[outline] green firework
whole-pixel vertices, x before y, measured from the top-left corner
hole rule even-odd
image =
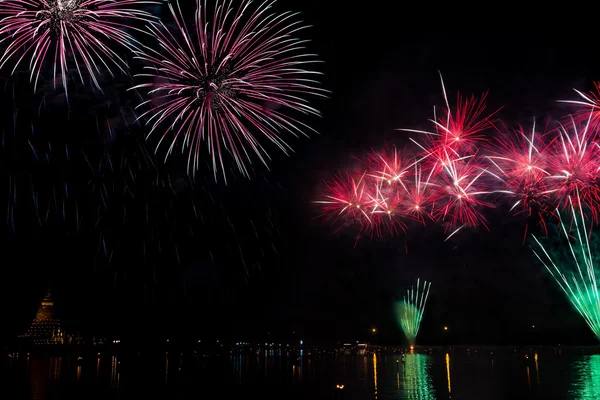
[[[431,284],[430,282],[424,281],[423,285],[420,284],[420,279],[418,279],[416,287],[411,287],[407,292],[403,300],[397,303],[396,310],[397,319],[410,345],[414,345],[421,323]]]
[[[595,335],[600,341],[600,306],[599,283],[596,277],[597,270],[594,261],[594,256],[590,242],[581,203],[578,198],[576,207],[570,201],[571,217],[572,221],[563,221],[559,211],[555,211],[559,218],[559,234],[565,245],[562,250],[566,250],[568,257],[563,261],[559,254],[561,250],[554,251],[552,256],[535,235],[533,238],[538,247],[538,251],[532,247],[533,252],[546,268],[561,288],[573,306],[584,319]]]

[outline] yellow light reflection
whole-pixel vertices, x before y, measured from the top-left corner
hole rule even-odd
[[[61,375],[62,359],[62,357],[51,357],[50,360],[50,379],[54,387],[58,386]]]
[[[117,356],[112,356],[111,363],[111,387],[115,388],[119,387],[120,379],[120,373],[118,370],[119,361]]]
[[[531,384],[530,371],[530,367],[528,366],[526,367],[527,377],[528,387],[531,388]]]
[[[78,364],[76,372],[77,380],[78,382],[81,378],[82,367],[83,366],[79,365]]]
[[[446,362],[447,375],[448,387],[448,392],[450,395],[451,391],[451,385],[450,366],[450,357],[449,353],[446,353],[446,358],[445,356]]]
[[[539,385],[539,371],[538,354],[536,353],[535,352],[534,357],[536,373],[536,380],[538,387]]]
[[[48,392],[49,368],[47,360],[42,360],[34,358],[33,357],[31,365],[30,380],[29,385],[31,396],[31,400],[44,400]]]
[[[373,367],[374,387],[374,395],[376,400],[378,399],[378,394],[377,375],[377,357],[375,353],[373,355]]]

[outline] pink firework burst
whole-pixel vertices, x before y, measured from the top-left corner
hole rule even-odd
[[[517,214],[525,211],[529,213],[545,213],[548,206],[547,202],[548,198],[546,184],[546,179],[551,175],[547,170],[552,157],[547,153],[547,148],[536,129],[535,119],[530,132],[526,132],[523,127],[519,127],[511,134],[506,134],[499,137],[494,146],[490,146],[489,150],[490,154],[487,158],[493,166],[488,172],[502,182],[502,188],[498,192],[509,195],[512,199],[510,210],[518,210]]]
[[[526,131],[523,127],[519,127],[510,134],[502,134],[493,145],[489,147],[489,154],[487,158],[492,166],[487,172],[501,183],[501,188],[494,192],[509,196],[510,211],[517,215],[524,215],[528,218],[534,216],[547,234],[545,218],[554,212],[548,191],[547,180],[550,174],[547,170],[551,162],[551,156],[543,139],[547,134],[537,132],[535,118],[530,132]],[[527,222],[522,240],[526,240],[529,224]]]
[[[437,210],[436,219],[448,222],[447,230],[453,231],[448,238],[464,227],[475,227],[481,225],[487,228],[485,218],[480,210],[484,207],[489,206],[482,198],[490,193],[482,179],[486,172],[475,157],[454,160],[448,159],[444,168],[444,173],[439,174],[439,193],[443,203]]]
[[[406,232],[406,225],[402,220],[402,212],[404,199],[403,194],[398,190],[391,189],[387,183],[379,182],[375,181],[373,191],[369,196],[372,200],[372,205],[370,215],[372,231],[381,237],[384,230],[393,235],[397,234],[401,231]]]
[[[440,76],[445,105],[440,116],[435,115],[431,121],[434,125],[434,131],[428,131],[409,129],[399,129],[403,131],[425,134],[427,138],[425,146],[412,139],[423,151],[428,164],[438,172],[444,168],[447,161],[471,155],[477,152],[478,143],[486,139],[484,132],[494,126],[495,121],[493,117],[499,110],[494,111],[490,114],[485,115],[487,94],[483,94],[480,98],[474,96],[468,97],[463,97],[458,93],[455,108],[451,108],[441,73]]]
[[[113,76],[110,65],[115,66],[123,72],[127,70],[127,62],[112,49],[115,44],[123,46],[130,50],[135,50],[140,45],[128,31],[133,28],[125,23],[128,19],[150,21],[155,17],[138,7],[149,4],[160,4],[160,1],[126,0],[12,0],[0,2],[0,41],[9,44],[0,58],[0,69],[10,60],[17,57],[12,73],[27,56],[29,56],[30,81],[34,81],[35,91],[43,68],[48,63],[52,64],[54,85],[60,80],[66,92],[67,88],[68,64],[73,63],[82,82],[85,83],[82,69],[86,71],[96,88],[101,89],[96,76],[103,67]],[[56,78],[59,72],[60,79]]]
[[[359,176],[349,173],[336,175],[331,181],[325,182],[325,189],[321,200],[313,202],[322,205],[320,217],[337,222],[342,221],[342,224],[336,231],[348,223],[359,223],[361,227],[361,232],[366,226],[374,224],[371,216],[372,210],[378,203],[375,196],[369,192],[368,183],[365,179],[366,172]]]
[[[587,93],[582,92],[576,89],[573,90],[581,97],[581,100],[559,100],[559,102],[573,104],[581,108],[580,110],[573,115],[576,122],[583,122],[590,119],[590,124],[594,130],[600,128],[600,82],[594,82],[594,89]]]
[[[391,187],[394,185],[403,185],[405,181],[410,179],[410,175],[416,162],[410,158],[405,156],[394,146],[390,147],[386,146],[383,151],[372,151],[368,153],[363,162],[369,172],[368,176],[382,183],[383,187],[387,186]]]
[[[414,169],[413,179],[406,183],[404,187],[405,191],[402,214],[425,225],[428,220],[434,220],[433,216],[435,212],[436,203],[440,200],[440,192],[435,184],[431,182],[433,170],[428,172],[427,176],[423,176],[421,165],[415,164]]]
[[[196,1],[195,22],[193,29],[186,27],[180,6],[168,5],[178,28],[170,30],[163,25],[151,24],[148,31],[158,40],[158,45],[139,53],[139,58],[147,63],[148,73],[139,76],[149,81],[138,85],[134,89],[146,88],[156,97],[139,105],[151,104],[151,108],[141,116],[148,118],[152,133],[162,126],[162,134],[158,147],[164,141],[170,142],[167,158],[180,138],[189,150],[188,167],[194,174],[198,167],[201,143],[205,142],[212,159],[212,168],[217,180],[217,171],[221,169],[225,178],[223,155],[230,152],[241,174],[248,176],[247,164],[251,163],[249,152],[254,153],[266,166],[269,156],[261,143],[265,140],[272,143],[287,154],[291,149],[281,136],[284,132],[294,136],[303,135],[309,127],[297,117],[293,117],[284,112],[292,110],[300,115],[305,114],[320,115],[305,99],[306,94],[327,97],[314,78],[319,73],[306,68],[316,62],[314,55],[305,53],[305,41],[295,38],[296,33],[304,28],[296,18],[297,14],[288,12],[279,14],[271,9],[275,1],[266,1],[254,9],[251,1],[243,1],[234,7],[231,1]]]
[[[573,117],[568,124],[560,124],[559,134],[557,139],[552,142],[551,147],[552,154],[551,163],[548,168],[550,175],[547,179],[549,189],[547,193],[551,194],[554,199],[554,203],[561,207],[569,207],[569,198],[575,198],[579,196],[581,203],[589,209],[596,224],[600,215],[600,149],[597,142],[598,132],[590,126],[594,114],[590,113],[587,120],[579,123]]]

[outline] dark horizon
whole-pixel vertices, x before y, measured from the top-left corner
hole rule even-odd
[[[331,91],[331,99],[312,102],[324,115],[307,121],[321,134],[289,141],[295,151],[289,158],[272,150],[270,170],[256,163],[253,180],[235,177],[225,187],[203,168],[193,185],[189,183],[184,162],[175,153],[163,167],[164,152],[153,158],[159,164],[158,173],[143,163],[139,141],[148,132],[145,127],[117,125],[113,137],[102,121],[117,121],[133,102],[128,77],[118,76],[104,95],[74,89],[69,110],[60,92],[46,87],[45,105],[41,107],[43,93],[34,94],[26,72],[11,78],[5,68],[0,73],[6,90],[1,94],[4,104],[14,104],[2,110],[1,186],[0,210],[8,210],[2,233],[5,284],[2,292],[5,326],[2,335],[7,342],[26,330],[49,284],[65,327],[87,334],[125,337],[232,337],[262,339],[269,333],[285,338],[293,332],[308,342],[358,340],[400,345],[405,341],[393,315],[393,305],[418,278],[433,282],[417,344],[532,344],[595,345],[597,340],[523,240],[524,220],[510,216],[504,203],[488,213],[490,232],[482,228],[464,231],[446,243],[442,226],[413,227],[407,235],[359,240],[355,247],[356,230],[344,230],[333,235],[333,226],[317,218],[318,211],[311,202],[317,197],[323,180],[353,164],[353,156],[389,144],[409,146],[408,136],[394,129],[425,127],[434,107],[442,102],[438,70],[443,74],[449,96],[489,93],[489,110],[503,107],[498,117],[510,126],[563,117],[572,109],[555,101],[575,98],[574,88],[587,92],[600,74],[591,36],[548,29],[529,32],[427,32],[397,29],[396,15],[383,16],[377,8],[344,8],[342,15],[313,1],[279,0],[277,7],[302,12],[303,20],[313,27],[304,32],[310,51],[320,55],[323,87]],[[128,216],[118,207],[109,210],[97,229],[96,212],[101,196],[83,197],[78,189],[84,186],[120,184],[127,169],[97,168],[106,149],[116,159],[126,153],[139,176],[134,199],[121,199]],[[45,205],[58,203],[55,193],[67,180],[74,189],[65,203],[67,217],[53,216],[42,228],[31,208],[30,179],[34,181]],[[91,209],[78,230],[73,218],[74,198]],[[42,160],[51,153],[53,163],[33,162],[32,144]],[[60,152],[67,143],[72,149],[69,160]],[[18,201],[11,200],[12,187],[18,187]],[[574,63],[570,54],[587,54]],[[12,220],[9,203],[18,205]],[[95,162],[89,168],[83,153]],[[146,151],[153,155],[153,138]]]

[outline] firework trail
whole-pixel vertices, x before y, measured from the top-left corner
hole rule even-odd
[[[570,256],[568,260],[562,258],[557,250],[546,249],[540,240],[534,235],[535,247],[531,247],[534,253],[550,273],[567,297],[573,306],[584,319],[598,340],[600,340],[600,283],[595,275],[600,272],[595,264],[595,258],[590,241],[590,232],[587,228],[581,201],[578,196],[575,203],[569,198],[571,215],[567,221],[562,218],[559,210],[555,211],[559,218],[559,236],[563,237],[566,251]]]
[[[424,281],[423,285],[420,284],[420,280],[418,278],[416,288],[412,286],[402,300],[396,304],[396,314],[398,322],[404,333],[411,347],[414,346],[422,320],[425,307],[428,297],[431,284],[430,282]]]
[[[13,88],[13,99],[4,99],[17,107],[0,109],[2,128],[0,152],[0,163],[3,173],[0,177],[0,209],[4,210],[5,227],[0,234],[6,243],[22,243],[26,248],[46,246],[67,266],[71,258],[78,269],[83,265],[92,265],[99,274],[111,276],[106,280],[121,285],[127,276],[132,285],[145,284],[149,293],[164,281],[169,281],[175,272],[174,265],[202,264],[202,269],[215,276],[207,280],[209,286],[217,279],[228,279],[233,276],[241,285],[268,277],[271,262],[276,262],[282,245],[277,214],[264,201],[255,207],[240,208],[236,196],[221,196],[212,190],[213,182],[191,182],[188,177],[170,171],[148,152],[142,127],[136,124],[136,116],[128,106],[127,92],[121,97],[122,104],[106,102],[93,96],[85,102],[82,98],[68,106],[61,102],[63,108],[30,105],[30,96]],[[263,193],[272,190],[260,180],[252,183]],[[252,200],[252,187],[244,190],[246,204]],[[6,98],[12,96],[8,85]],[[71,118],[62,119],[69,111]]]
[[[0,2],[0,42],[9,44],[0,58],[0,68],[16,57],[12,73],[29,56],[30,81],[34,81],[34,92],[46,63],[51,65],[55,87],[59,80],[67,93],[67,80],[69,73],[69,64],[73,64],[83,84],[85,84],[84,69],[95,87],[101,91],[97,76],[103,68],[113,76],[111,66],[115,66],[125,74],[127,70],[127,61],[111,48],[116,44],[130,50],[135,49],[141,45],[128,31],[136,29],[127,24],[131,20],[151,21],[155,18],[149,12],[142,10],[140,6],[151,4],[162,4],[156,0],[13,0]]]
[[[148,96],[155,96],[139,105],[151,105],[142,115],[151,127],[150,135],[160,128],[162,132],[157,148],[164,141],[168,142],[167,158],[179,140],[188,151],[188,170],[195,173],[199,163],[202,142],[206,142],[206,148],[211,157],[215,181],[220,168],[226,181],[224,159],[226,153],[230,154],[241,173],[247,177],[252,152],[266,165],[270,158],[262,142],[271,142],[286,154],[292,150],[282,137],[283,132],[298,137],[310,129],[296,114],[320,115],[318,111],[309,105],[304,96],[311,95],[325,97],[326,91],[318,88],[318,83],[313,77],[319,74],[308,67],[317,62],[313,54],[305,53],[305,40],[296,39],[295,35],[305,28],[296,18],[298,14],[287,12],[280,14],[272,11],[273,1],[265,1],[255,9],[251,1],[243,1],[235,8],[230,1],[207,2],[196,0],[195,23],[192,30],[186,24],[179,4],[169,6],[176,25],[173,31],[160,24],[150,24],[147,31],[158,40],[158,46],[146,47],[137,57],[146,63],[147,73],[137,77],[145,82],[137,85],[134,89],[148,89]]]

